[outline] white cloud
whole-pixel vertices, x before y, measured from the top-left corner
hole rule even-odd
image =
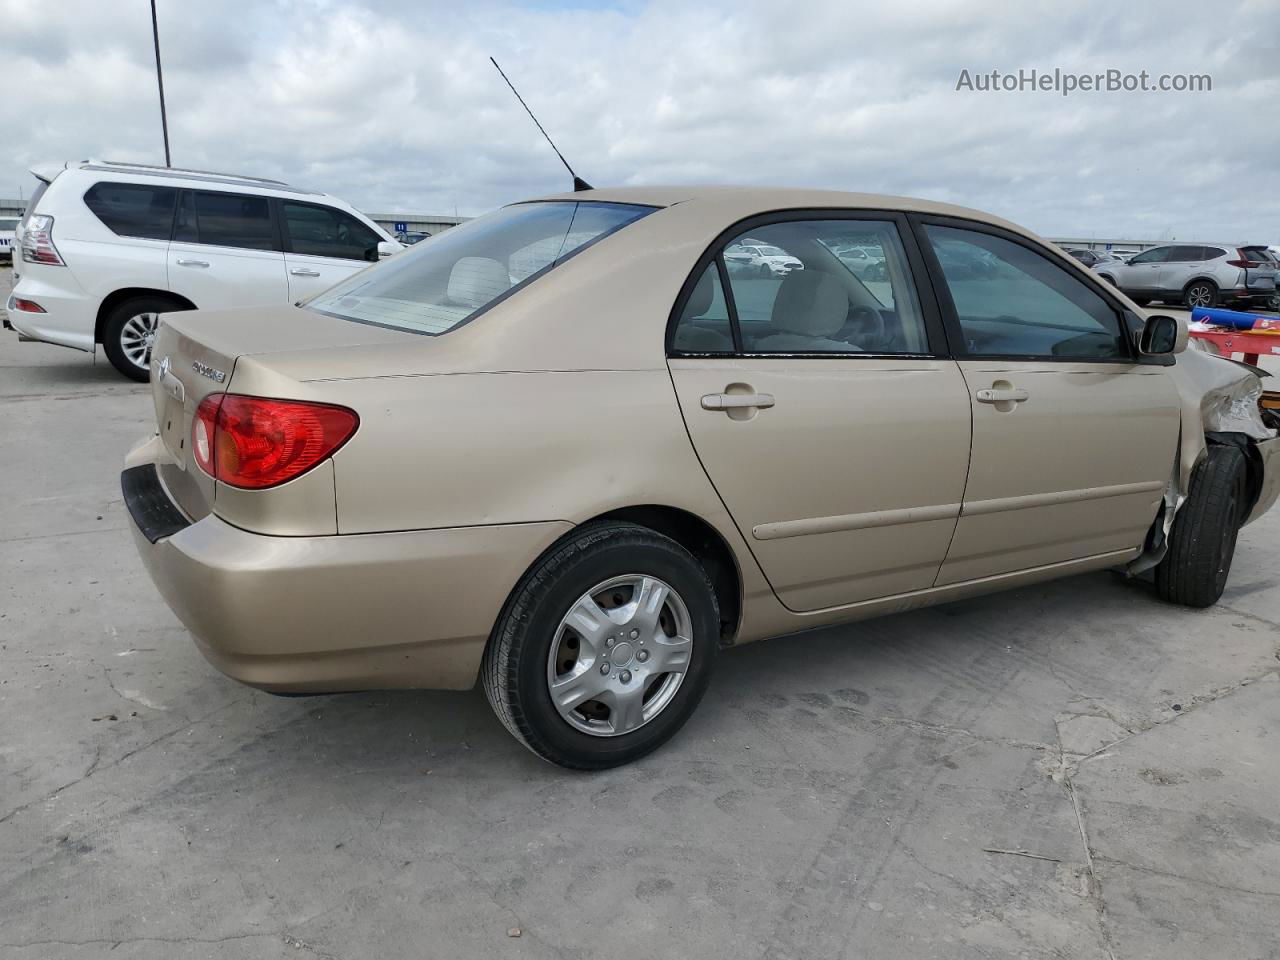
[[[566,187],[567,177],[487,61],[497,56],[578,172],[596,184],[663,182],[768,182],[927,196],[987,209],[1046,233],[1280,240],[1280,189],[1273,183],[1280,146],[1280,7],[1268,2],[1121,4],[1110,0],[1059,7],[1026,4],[781,2],[628,3],[617,7],[312,0],[159,1],[174,163],[280,177],[329,191],[369,210],[478,213],[497,204]],[[0,98],[0,195],[15,194],[29,164],[90,156],[157,161],[162,158],[147,5],[0,0],[0,59],[6,64],[7,96]],[[1086,73],[1107,70],[1213,74],[1212,93],[957,93],[959,71],[1015,71],[1021,67]]]

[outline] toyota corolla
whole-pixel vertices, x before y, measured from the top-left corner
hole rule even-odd
[[[1161,597],[1195,607],[1213,603],[1224,589],[1239,527],[1272,506],[1279,486],[1275,433],[1258,372],[1187,347],[1185,322],[1148,316],[1061,251],[1020,228],[976,211],[918,200],[817,191],[638,188],[573,193],[509,206],[429,239],[299,306],[164,315],[150,360],[157,433],[130,453],[121,483],[148,571],[207,658],[228,676],[271,692],[310,693],[396,687],[471,688],[478,680],[509,731],[541,757],[574,768],[606,768],[644,755],[672,736],[697,706],[722,647],[1108,567],[1151,576]],[[781,249],[803,269],[758,273],[728,270],[724,253],[747,239]],[[837,253],[855,245],[885,265],[874,282],[861,279]]]

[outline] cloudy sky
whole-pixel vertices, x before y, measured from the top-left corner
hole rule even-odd
[[[366,211],[476,214],[502,203],[567,187],[567,176],[487,61],[497,57],[580,174],[595,184],[721,182],[806,185],[922,196],[984,208],[1049,235],[1280,241],[1280,4],[1270,0],[1146,4],[1124,0],[1054,4],[821,0],[496,3],[488,0],[158,0],[174,164],[276,177],[339,195]],[[0,0],[0,61],[7,65],[0,115],[0,197],[29,191],[31,164],[85,157],[163,161],[147,0]],[[979,92],[956,89],[959,76],[1019,70],[1212,75],[1212,92]]]

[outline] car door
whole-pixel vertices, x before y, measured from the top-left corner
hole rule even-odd
[[[1113,554],[1118,563],[1143,543],[1175,463],[1180,421],[1178,396],[1163,364],[1138,361],[1129,329],[1133,323],[1103,291],[1057,262],[1052,253],[1029,240],[997,228],[940,218],[913,218],[939,293],[947,333],[969,391],[972,414],[972,453],[960,520],[937,582],[944,585],[1076,560]],[[997,266],[989,276],[958,275],[947,266],[979,251],[986,252]]]
[[[924,266],[900,216],[886,213],[861,215],[834,211],[817,220],[814,213],[775,214],[752,223],[752,236],[798,258],[804,267],[784,275],[729,271],[721,254],[731,237],[721,238],[690,277],[675,313],[669,343],[669,368],[688,431],[703,466],[780,600],[792,610],[807,611],[928,588],[933,582],[954,531],[968,463],[970,417],[965,385],[955,362],[946,358],[933,294],[915,287]],[[884,250],[888,278],[874,295],[832,251],[854,239]]]
[[[278,231],[269,196],[188,189],[180,199],[167,255],[169,289],[190,299],[200,310],[287,303],[288,287]]]
[[[325,205],[285,199],[279,201],[284,240],[290,302],[296,302],[319,293],[361,269],[378,260],[378,243],[384,239],[366,225],[347,213]]]
[[[1167,248],[1168,256],[1160,266],[1157,283],[1154,292],[1181,296],[1182,289],[1197,275],[1204,271],[1204,246],[1175,245]]]
[[[1161,270],[1172,248],[1167,246],[1150,249],[1130,259],[1127,265],[1118,267],[1116,271],[1118,286],[1127,294],[1143,296],[1153,296],[1159,288]]]

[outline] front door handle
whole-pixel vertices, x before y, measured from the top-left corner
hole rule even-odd
[[[198,268],[208,268],[211,264],[207,261],[192,259],[184,259],[180,258],[176,260],[176,264],[180,266]]]
[[[705,410],[720,411],[754,408],[769,408],[774,406],[775,400],[772,394],[708,394],[701,397],[701,405]]]
[[[989,388],[977,390],[975,396],[979,402],[995,404],[1009,402],[1022,402],[1027,400],[1029,396],[1025,389],[1015,388]]]
[[[318,277],[322,274],[318,271],[302,268],[294,268],[289,271],[291,275],[299,277]]]

